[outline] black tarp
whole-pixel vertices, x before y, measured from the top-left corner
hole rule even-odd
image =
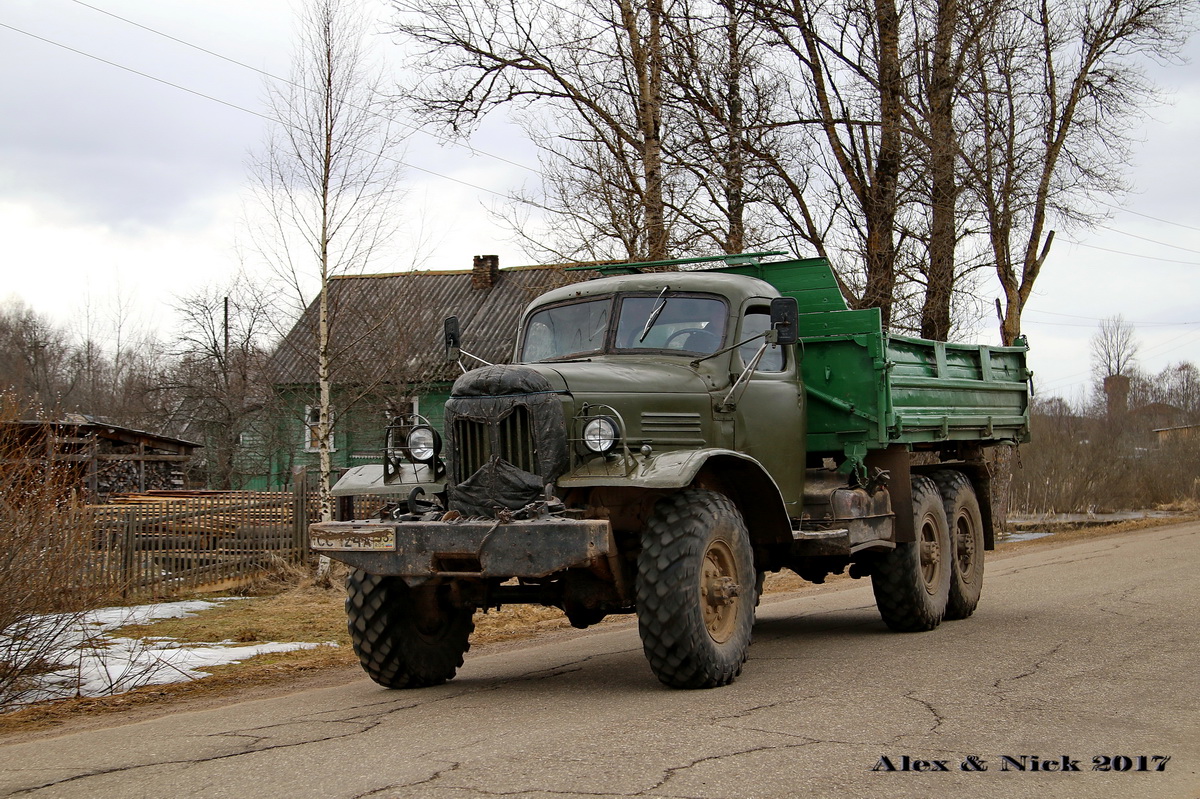
[[[448,440],[447,456],[451,483],[449,490],[450,507],[467,516],[495,517],[497,508],[516,510],[540,498],[545,484],[553,482],[568,469],[567,431],[561,396],[538,370],[519,365],[498,365],[471,371],[461,376],[455,383],[445,410],[445,428]],[[501,458],[510,442],[501,441],[501,421],[523,407],[527,413],[534,446],[537,474],[526,471]],[[466,420],[487,426],[490,456],[476,472],[454,484],[454,477],[461,474],[461,447],[454,437],[459,420]]]

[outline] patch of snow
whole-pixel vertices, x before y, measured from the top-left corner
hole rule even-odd
[[[37,688],[28,695],[27,702],[33,702],[81,696],[102,696],[124,692],[143,685],[158,685],[198,679],[211,675],[203,669],[234,663],[262,654],[313,648],[337,643],[273,642],[241,644],[230,641],[190,644],[163,637],[139,639],[109,637],[106,633],[130,625],[143,625],[166,619],[187,617],[237,598],[223,598],[216,600],[195,600],[98,609],[84,614],[63,638],[53,659],[66,667],[41,676]]]

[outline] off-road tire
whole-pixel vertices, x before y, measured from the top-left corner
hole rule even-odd
[[[951,563],[951,581],[945,619],[950,620],[965,619],[975,611],[981,594],[984,575],[985,542],[981,511],[973,486],[964,474],[955,470],[939,470],[930,475],[936,484],[942,497],[950,534],[952,556]]]
[[[740,512],[727,497],[709,490],[686,489],[659,500],[643,531],[643,547],[638,559],[637,612],[644,652],[657,679],[670,687],[689,689],[709,688],[729,684],[739,675],[748,654],[757,600],[757,577],[749,537]]]
[[[872,584],[877,606],[883,620],[890,629],[901,632],[917,632],[931,630],[938,626],[946,612],[951,579],[951,546],[948,526],[941,496],[935,483],[927,477],[913,476],[912,481],[912,507],[917,541],[900,543],[876,562],[872,572]]]
[[[424,619],[419,618],[414,592],[436,590],[431,588],[412,589],[400,578],[371,574],[353,569],[347,577],[346,607],[349,632],[354,650],[363,668],[373,681],[389,689],[418,688],[440,684],[452,678],[463,661],[463,655],[469,648],[469,637],[474,628],[471,609],[449,607],[443,602],[422,603],[438,609]]]

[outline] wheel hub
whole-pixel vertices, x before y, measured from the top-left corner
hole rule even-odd
[[[936,586],[942,565],[942,552],[937,540],[937,533],[932,524],[925,524],[922,529],[922,536],[920,544],[920,566],[923,580],[926,586],[931,590]]]
[[[970,526],[965,519],[960,519],[956,527],[956,538],[957,560],[960,573],[965,574],[970,573],[976,556],[975,549],[975,540]]]
[[[705,554],[700,586],[701,606],[707,630],[715,642],[722,643],[729,639],[736,627],[740,587],[736,579],[736,564],[732,551],[726,542],[718,540],[711,543]]]

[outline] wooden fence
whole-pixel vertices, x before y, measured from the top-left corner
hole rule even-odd
[[[308,524],[317,517],[316,494],[302,486],[293,491],[169,491],[114,495],[112,503],[89,507],[95,532],[94,576],[132,599],[168,597],[195,590],[225,588],[249,581],[281,562],[302,564],[308,557]]]

